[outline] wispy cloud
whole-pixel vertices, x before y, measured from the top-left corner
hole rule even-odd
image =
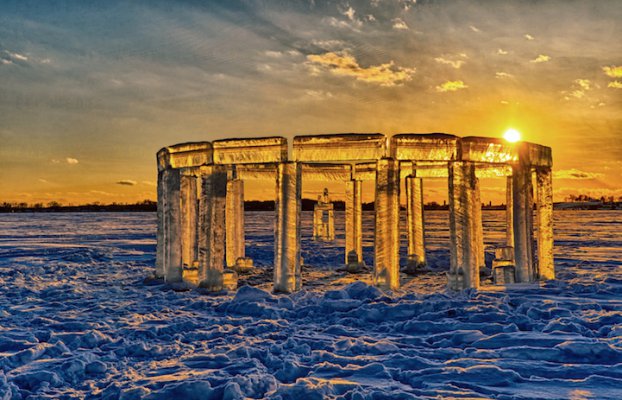
[[[334,96],[331,92],[327,91],[319,90],[306,90],[305,92],[306,96],[312,99],[318,100],[330,98],[333,98]]]
[[[481,30],[475,26],[474,25],[470,25],[469,27],[472,31],[477,33],[481,32]]]
[[[622,82],[617,80],[615,81],[609,82],[607,87],[610,88],[618,89],[622,89]]]
[[[587,172],[576,169],[573,169],[554,171],[552,176],[556,179],[568,179],[579,180],[596,179],[603,176],[601,173]]]
[[[451,92],[463,89],[468,88],[468,87],[463,81],[459,80],[455,81],[449,81],[445,82],[440,85],[436,86],[436,91],[439,92]]]
[[[7,50],[4,50],[0,52],[0,63],[6,65],[13,64],[17,62],[27,62],[30,58],[26,55],[21,54]]]
[[[460,59],[440,57],[436,57],[434,60],[438,63],[443,64],[450,65],[454,68],[457,69],[461,68],[462,65],[465,64],[465,61]],[[464,54],[459,55],[463,57],[467,56]]]
[[[393,60],[387,63],[365,67],[360,66],[355,57],[345,50],[340,52],[328,52],[323,54],[313,55],[308,55],[307,59],[314,67],[330,71],[333,75],[342,76],[353,77],[360,81],[377,84],[388,87],[397,86],[411,80],[416,69],[412,68],[396,66]],[[311,71],[317,73],[317,68]]]
[[[583,90],[590,90],[591,88],[591,82],[587,79],[577,79],[573,82],[580,86]]]
[[[615,66],[611,65],[613,66],[606,66],[602,67],[603,70],[606,75],[613,78],[618,78],[622,77],[622,66]]]
[[[501,72],[496,72],[495,75],[496,78],[501,79],[510,79],[514,78],[514,75],[510,74],[511,73]]]
[[[500,48],[498,48],[496,54],[499,55],[507,55],[508,53],[508,51],[504,50]]]
[[[402,30],[408,30],[409,28],[405,21],[404,21],[400,18],[396,18],[392,20],[393,24],[393,29]]]
[[[536,39],[531,35],[529,34],[525,34],[524,37],[527,40],[532,41]]]
[[[137,182],[133,180],[125,179],[123,180],[117,181],[116,184],[120,185],[129,186],[133,186],[137,184]]]
[[[141,183],[148,186],[153,186],[153,187],[157,186],[157,183],[152,181],[142,181]]]
[[[67,164],[74,165],[79,163],[79,160],[75,158],[67,157],[65,160]]]
[[[540,54],[539,56],[529,62],[533,63],[542,63],[550,61],[551,57],[547,55]]]

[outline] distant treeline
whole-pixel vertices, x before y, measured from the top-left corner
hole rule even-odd
[[[145,200],[140,202],[128,204],[122,203],[103,204],[97,203],[78,205],[63,205],[56,202],[51,202],[47,204],[39,203],[34,204],[20,203],[0,203],[0,213],[41,212],[153,212],[157,211],[157,202],[149,200]],[[611,209],[622,209],[622,202],[605,203],[599,202],[565,202],[553,204],[555,209],[581,209],[588,210]],[[275,201],[260,201],[253,200],[245,201],[245,211],[275,211]],[[448,210],[449,206],[445,203],[431,202],[424,205],[424,210]],[[316,200],[310,199],[302,199],[302,210],[309,211],[313,210]],[[505,210],[505,204],[495,205],[489,204],[482,204],[483,210]],[[334,210],[341,211],[345,210],[345,203],[342,201],[333,201]],[[363,210],[370,211],[374,211],[374,202],[369,202],[362,205]]]

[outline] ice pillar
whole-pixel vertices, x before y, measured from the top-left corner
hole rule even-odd
[[[383,158],[377,161],[375,203],[375,255],[374,282],[380,288],[393,290],[398,289],[400,284],[399,265],[399,245],[400,241],[399,228],[399,195],[400,185],[399,164],[396,160],[389,158]]]
[[[193,175],[182,175],[180,184],[181,204],[181,227],[182,265],[190,267],[198,260],[197,233],[198,223],[198,214],[197,177]]]
[[[408,253],[409,268],[411,265],[415,268],[422,267],[426,265],[425,252],[424,229],[423,190],[422,178],[417,178],[409,175],[406,179],[407,213]]]
[[[299,290],[301,286],[300,247],[300,223],[301,201],[301,171],[300,164],[293,162],[285,162],[278,165],[276,192],[276,208],[275,247],[274,274],[274,291],[290,293]]]
[[[513,216],[513,201],[512,180],[513,180],[512,176],[508,176],[506,183],[506,233],[506,245],[513,247],[514,245],[514,239]]]
[[[478,181],[475,175],[475,163],[464,161],[449,162],[449,177],[448,181],[449,193],[450,239],[450,271],[448,275],[448,285],[450,289],[457,290],[479,287],[479,264],[477,237],[477,221],[475,208],[478,203],[479,195]]]
[[[345,262],[347,266],[352,266],[352,270],[356,270],[363,264],[362,251],[362,181],[358,180],[352,180],[346,183],[346,198],[345,205],[346,209],[345,214],[346,219],[345,224],[346,229],[345,238]]]
[[[168,282],[178,282],[182,280],[181,210],[180,207],[180,169],[167,168],[159,173],[158,196],[158,245],[156,259],[156,276],[162,277]]]
[[[537,240],[539,279],[544,280],[555,279],[555,275],[553,255],[553,206],[552,183],[552,174],[550,168],[542,168],[536,170],[537,195],[537,217],[538,235]]]
[[[527,282],[532,282],[534,278],[533,263],[533,198],[532,177],[531,168],[527,165],[519,165],[513,167],[512,181],[512,197],[514,249],[514,259],[516,270],[516,282],[520,283]]]
[[[212,291],[219,291],[223,289],[223,276],[225,253],[225,224],[227,177],[226,167],[221,165],[204,167],[206,174],[201,176],[201,192],[199,204],[199,270],[198,274],[199,286]]]
[[[236,266],[236,261],[241,258],[245,257],[245,243],[244,220],[244,182],[239,179],[232,179],[227,182],[226,209],[226,266],[231,267]]]
[[[474,193],[475,198],[473,206],[473,214],[475,226],[475,232],[477,264],[480,269],[485,268],[485,252],[483,232],[483,227],[482,208],[481,197],[479,187],[479,180],[480,179],[476,178],[476,189]]]

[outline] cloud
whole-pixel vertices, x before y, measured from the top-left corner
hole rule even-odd
[[[468,87],[463,81],[459,80],[455,81],[448,81],[438,86],[436,86],[436,91],[439,92],[451,92],[463,89],[468,88]]]
[[[553,174],[554,179],[566,179],[581,180],[596,179],[604,175],[601,173],[597,173],[587,172],[576,169],[572,168],[574,169],[554,171]]]
[[[547,55],[540,54],[538,57],[530,61],[532,63],[541,63],[550,61],[551,57]]]
[[[305,93],[307,97],[317,100],[331,98],[335,97],[334,96],[331,92],[319,90],[306,90]]]
[[[514,78],[514,75],[504,72],[496,72],[495,75],[496,78],[501,79],[510,79]]]
[[[13,52],[7,50],[3,50],[0,54],[0,62],[5,65],[13,64],[16,62],[27,62],[29,59],[29,57],[25,55]]]
[[[607,87],[612,88],[618,89],[622,89],[622,82],[617,80],[609,83]]]
[[[622,66],[604,66],[602,68],[605,74],[610,77],[614,78],[618,78],[622,77]]]
[[[438,57],[434,59],[437,63],[449,65],[456,69],[459,69],[465,62],[464,60],[460,60],[450,59],[442,57]],[[460,56],[467,56],[464,54]]]
[[[142,181],[141,183],[148,186],[153,186],[153,187],[157,186],[157,183],[152,181]]]
[[[529,34],[525,34],[524,37],[527,40],[532,41],[536,39],[531,35]]]
[[[345,43],[343,41],[339,40],[312,40],[311,44],[320,48],[324,50],[332,50],[341,49],[345,47]]]
[[[472,25],[469,26],[469,27],[472,31],[478,33],[482,31],[476,27]]]
[[[355,16],[354,18],[356,11],[351,7],[349,7],[349,8],[341,13],[346,16],[347,16],[350,21],[354,21],[355,20]]]
[[[79,163],[79,161],[77,159],[69,157],[68,157],[65,159],[67,164],[74,165]]]
[[[591,88],[591,82],[587,79],[577,79],[573,82],[580,86],[583,90],[590,90]]]
[[[507,55],[508,53],[508,51],[504,50],[500,48],[499,48],[496,53],[498,55]]]
[[[126,180],[121,180],[116,182],[116,184],[121,185],[129,186],[133,186],[137,184],[137,182],[133,180],[125,179]]]
[[[407,24],[400,18],[396,18],[392,20],[393,24],[393,29],[402,30],[408,30],[409,28]]]
[[[312,67],[312,74],[316,74],[322,69],[330,71],[333,75],[353,77],[360,81],[377,84],[381,86],[390,87],[401,85],[405,82],[410,80],[417,69],[397,66],[393,61],[378,65],[366,67],[360,66],[356,58],[347,51],[329,52],[323,54],[313,55],[308,55],[307,58]]]

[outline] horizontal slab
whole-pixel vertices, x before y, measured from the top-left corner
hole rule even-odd
[[[277,168],[276,164],[244,164],[236,167],[237,177],[238,179],[247,180],[270,180],[275,181],[276,178]]]
[[[511,143],[499,138],[481,137],[464,137],[459,142],[459,159],[463,161],[469,161],[498,164],[517,164],[535,166],[548,167],[552,167],[552,157],[551,148],[549,147],[527,142],[523,142]]]
[[[376,160],[385,156],[386,150],[386,138],[384,135],[375,133],[371,134],[361,134],[347,133],[345,134],[311,135],[305,136],[295,136],[293,143],[293,160],[300,162],[342,162],[357,161]]]
[[[212,163],[213,159],[213,150],[211,142],[189,142],[165,147],[158,151],[157,156],[158,170],[161,171],[167,168],[181,168],[198,166]]]
[[[270,163],[283,162],[287,161],[288,155],[287,140],[282,137],[266,137],[264,138],[226,139],[212,142],[213,148],[213,159],[215,164],[235,164]]]
[[[303,163],[301,167],[303,180],[322,181],[336,181],[347,182],[351,180],[352,174],[352,165],[330,164],[305,164]]]
[[[401,161],[446,161],[455,160],[457,156],[457,144],[459,137],[453,135],[441,133],[431,133],[423,134],[405,133],[394,135],[391,139],[391,157]]]
[[[365,163],[355,164],[354,169],[353,175],[353,179],[363,181],[370,181],[376,179],[376,172],[377,168],[375,162],[371,163]]]

